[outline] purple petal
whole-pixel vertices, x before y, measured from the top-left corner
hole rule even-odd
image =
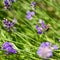
[[[17,53],[17,52],[14,48],[11,52],[15,54]]]
[[[45,58],[46,59],[52,56],[53,54],[52,53],[52,49],[51,49],[47,46],[45,46],[45,43],[47,42],[43,42],[39,48],[37,52],[37,53],[41,58]]]
[[[36,25],[36,29],[38,29],[38,27],[40,26]]]
[[[17,53],[17,52],[14,48],[12,44],[13,43],[5,42],[2,46],[2,50],[4,50],[8,52],[9,53],[15,53],[13,54]]]
[[[47,57],[48,58],[53,56],[53,53],[52,52],[48,52]]]
[[[6,0],[4,0],[4,4],[7,5],[10,3]]]
[[[31,6],[35,6],[36,4],[36,2],[32,2],[31,5]]]
[[[40,25],[41,23],[42,28],[46,29],[46,26],[43,20],[39,20]]]
[[[43,42],[43,44],[42,42],[40,46],[42,47],[46,47],[45,44],[45,42]]]
[[[38,34],[42,34],[43,30],[42,32],[42,28],[38,27],[37,30],[38,30]]]
[[[9,21],[7,25],[7,28],[11,28],[11,22]]]
[[[32,19],[32,16],[30,15],[26,15],[26,18],[30,20]]]
[[[6,26],[8,24],[8,20],[4,18],[3,22]]]
[[[31,15],[31,12],[29,11],[27,11],[27,15]]]
[[[45,42],[46,47],[47,46],[50,46],[50,42]]]
[[[38,31],[38,34],[42,34],[42,31]]]
[[[53,48],[56,50],[58,50],[58,46],[57,45],[53,45]]]
[[[11,47],[7,47],[5,50],[9,52],[13,51],[12,50],[12,48]]]
[[[2,45],[3,49],[8,48],[6,47],[13,46],[9,44],[11,43],[8,42],[6,42]]]
[[[31,15],[34,16],[35,14],[35,12],[31,12]]]

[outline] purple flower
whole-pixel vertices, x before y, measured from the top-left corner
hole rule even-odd
[[[38,27],[40,26],[36,25],[36,29],[38,29]]]
[[[46,29],[47,26],[45,25],[44,21],[40,19],[39,22],[44,30],[45,29]]]
[[[53,56],[52,51],[52,49],[50,49],[50,43],[48,42],[43,42],[39,48],[37,52],[38,55],[42,58],[46,59]]]
[[[31,13],[28,9],[27,14],[27,15],[31,15]]]
[[[17,53],[17,52],[14,48],[11,52],[15,54]]]
[[[31,2],[30,7],[33,9],[31,10],[35,10],[36,2]]]
[[[6,9],[10,8],[11,4],[9,0],[4,0],[4,5]]]
[[[36,4],[36,2],[31,2],[31,6],[35,6]]]
[[[49,28],[48,25],[45,25],[44,21],[40,19],[39,22],[41,25],[42,26],[38,29],[36,28],[37,30],[41,30],[44,34],[45,31],[48,31]],[[35,26],[37,27],[39,26]],[[42,29],[40,29],[40,28],[41,28]]]
[[[15,19],[11,22],[4,18],[3,23],[5,28],[6,27],[8,30],[9,32],[11,28],[15,25],[16,21],[16,19]]]
[[[8,51],[6,52],[9,53],[14,53],[14,54],[18,52],[13,48],[13,45],[9,42],[5,42],[2,46],[2,50]]]
[[[35,14],[35,12],[33,10],[32,12],[28,10],[27,12],[27,16],[28,15],[34,16]]]
[[[53,45],[53,49],[56,50],[58,50],[58,46],[57,45]]]
[[[5,49],[8,53],[15,53],[13,54],[17,53],[17,51],[11,47],[9,47]]]
[[[42,34],[43,32],[42,33],[42,28],[39,27],[37,28],[38,34]]]
[[[6,26],[8,24],[8,20],[4,18],[3,22]]]
[[[3,49],[5,49],[10,46],[12,46],[9,42],[5,42],[2,46],[3,46]]]
[[[35,12],[31,12],[31,16],[34,16],[35,14]]]
[[[52,45],[50,42],[43,42],[43,43],[42,42],[38,50],[37,53],[39,57],[44,58],[44,59],[47,59],[53,56],[53,49],[56,50],[59,48],[56,45]],[[52,49],[52,48],[54,48]]]
[[[30,15],[26,15],[26,18],[30,20],[32,19],[32,16]]]
[[[38,34],[42,34],[43,33],[42,28],[37,25],[36,24],[36,28],[38,32]]]
[[[4,6],[5,9],[9,9],[11,6],[14,1],[15,3],[15,0],[4,0],[4,4],[5,8]]]
[[[31,11],[33,12],[27,11],[27,13],[26,18],[30,20],[33,18],[31,17],[35,15],[35,12]]]
[[[8,0],[4,0],[4,4],[7,5],[9,5],[9,1]]]
[[[44,47],[48,46],[46,47],[48,47],[52,44],[49,42],[44,42],[39,46]]]

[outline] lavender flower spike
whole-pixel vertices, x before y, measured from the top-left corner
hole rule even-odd
[[[8,42],[5,42],[2,46],[2,50],[5,50],[7,54],[8,53],[15,53],[13,54],[17,53],[17,50],[13,47],[12,43]]]
[[[36,29],[38,29],[38,27],[40,26],[36,25]]]
[[[33,11],[34,9],[35,11],[36,2],[31,2],[31,5],[30,5]]]
[[[49,42],[45,42],[41,43],[41,44],[37,52],[38,56],[44,59],[47,59],[53,56],[53,50],[57,50],[59,48],[55,45],[53,45]]]
[[[11,4],[9,0],[4,0],[4,5],[5,7],[3,8],[7,9],[10,8]]]
[[[32,11],[31,14],[31,16],[34,16],[35,14],[36,13]]]
[[[36,28],[38,32],[38,34],[42,34],[43,32],[42,33],[42,28],[37,25],[36,24]]]
[[[30,20],[33,18],[31,17],[35,15],[35,12],[32,11],[32,12],[28,10],[27,13],[26,18]]]
[[[47,45],[46,42],[43,42],[39,48],[37,52],[38,55],[42,58],[47,59],[53,56],[52,49],[50,49],[50,47],[49,43],[50,45],[49,41]]]
[[[43,32],[42,33],[42,28],[40,27],[37,28],[38,34],[42,34]]]
[[[34,16],[35,14],[35,12],[33,10],[32,12],[28,10],[27,12],[27,16],[28,15]]]
[[[17,21],[15,17],[12,22],[11,22],[4,18],[3,22],[3,26],[8,29],[6,30],[9,31],[10,31],[11,28],[15,26],[14,25],[18,22]]]
[[[31,2],[31,6],[33,6],[33,8],[36,4],[36,2]]]

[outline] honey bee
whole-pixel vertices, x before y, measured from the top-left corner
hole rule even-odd
[[[48,31],[50,28],[50,24],[47,24],[46,27],[45,31]]]

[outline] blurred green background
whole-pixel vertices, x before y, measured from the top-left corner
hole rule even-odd
[[[2,44],[7,41],[14,43],[18,49],[19,49],[17,54],[5,55],[3,51],[0,50],[0,60],[44,60],[42,59],[37,55],[37,51],[40,45],[40,43],[47,41],[57,45],[59,48],[60,46],[60,41],[59,43],[60,33],[60,0],[36,0],[35,1],[37,4],[36,3],[36,8],[35,13],[36,13],[32,20],[30,20],[26,19],[26,12],[29,10],[31,10],[30,4],[32,4],[30,3],[34,1],[34,0],[15,0],[17,1],[13,3],[11,9],[9,10],[4,10],[4,6],[3,1],[5,0],[0,0],[0,47],[1,49]],[[50,28],[49,31],[45,32],[45,33],[40,35],[38,34],[36,29],[35,26],[38,22],[39,19],[43,19],[44,20],[46,24],[50,24]],[[12,28],[11,31],[12,32],[6,32],[8,31],[4,28],[2,23],[3,19],[3,18],[7,18],[8,20],[12,21],[13,18],[16,18],[17,19],[17,23],[14,27],[16,28],[16,30],[15,32]],[[58,50],[53,52],[53,57],[48,60],[60,60],[60,47]]]

